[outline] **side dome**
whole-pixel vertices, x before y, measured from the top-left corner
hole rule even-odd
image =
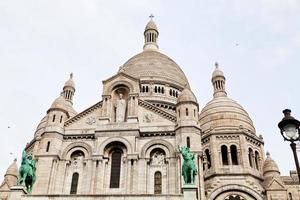
[[[250,133],[255,134],[255,129],[253,123],[248,114],[243,108],[240,104],[233,100],[228,97],[225,88],[225,77],[223,73],[219,68],[217,62],[214,67],[216,67],[212,75],[212,83],[214,90],[214,98],[209,102],[206,105],[201,111],[199,120],[201,128],[204,133],[208,132],[211,130],[230,130],[245,129],[249,131]]]
[[[272,177],[275,176],[279,176],[280,174],[280,172],[277,164],[271,157],[269,152],[266,153],[267,157],[264,163],[263,168],[263,174],[265,177],[272,176]]]
[[[227,97],[220,97],[216,98],[207,103],[207,104],[202,110],[200,114],[200,125],[204,133],[210,130],[215,129],[236,129],[243,128],[248,130],[255,135],[255,129],[253,123],[248,114],[243,108],[243,107],[233,100]]]
[[[17,160],[15,159],[14,161],[8,168],[5,175],[9,175],[17,177],[18,173]]]
[[[187,102],[193,102],[197,103],[197,100],[195,96],[191,90],[187,88],[185,88],[180,94],[178,98],[178,103]]]
[[[121,67],[120,71],[121,71],[131,76],[139,79],[142,81],[156,81],[165,83],[169,83],[170,85],[174,85],[182,89],[187,85],[189,87],[188,81],[184,73],[181,69],[172,59],[165,55],[157,51],[144,51],[131,58]]]

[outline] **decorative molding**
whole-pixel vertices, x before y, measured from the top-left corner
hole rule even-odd
[[[246,139],[246,141],[258,147],[260,147],[262,143],[257,140],[254,139],[247,136],[245,137]]]
[[[173,131],[166,131],[164,132],[141,132],[140,135],[142,137],[146,137],[161,136],[175,136],[175,132]]]
[[[216,139],[221,140],[231,140],[235,139],[235,140],[239,139],[239,135],[229,135],[225,134],[227,135],[218,135],[217,134]]]
[[[95,139],[95,135],[93,134],[86,134],[84,135],[64,135],[63,138],[65,140],[71,140],[86,139]]]

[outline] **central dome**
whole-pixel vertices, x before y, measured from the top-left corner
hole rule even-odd
[[[151,81],[166,82],[171,85],[173,84],[180,87],[179,89],[183,89],[185,86],[189,87],[188,81],[184,73],[181,69],[172,59],[165,55],[157,51],[143,51],[142,53],[138,54],[130,59],[121,67],[120,71],[121,71],[131,76],[139,79],[142,81],[148,80]]]

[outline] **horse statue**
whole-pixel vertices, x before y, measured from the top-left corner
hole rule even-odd
[[[32,192],[32,188],[34,183],[35,183],[36,177],[35,173],[36,171],[36,160],[34,160],[32,155],[27,155],[26,151],[24,150],[23,149],[22,156],[22,160],[21,165],[19,171],[18,184],[21,185],[25,185],[27,192],[30,193]]]
[[[191,153],[189,148],[184,146],[183,147],[179,147],[178,145],[178,149],[182,156],[184,161],[182,165],[182,175],[184,179],[185,184],[194,184],[195,182],[195,177],[197,174],[197,169],[195,163],[195,154]]]

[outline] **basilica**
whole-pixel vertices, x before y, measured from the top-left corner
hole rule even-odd
[[[203,108],[199,107],[197,100],[182,69],[170,58],[159,51],[158,42],[159,30],[151,18],[144,30],[144,42],[143,51],[132,57],[118,69],[115,75],[103,80],[103,93],[99,101],[79,113],[73,107],[73,99],[76,89],[72,74],[41,120],[32,138],[25,148],[25,155],[31,155],[35,161],[35,179],[31,193],[18,183],[18,169],[16,160],[9,166],[0,188],[0,200],[151,200],[300,200],[299,180],[296,173],[292,171],[289,176],[281,176],[277,165],[269,153],[264,153],[264,141],[262,136],[257,134],[251,118],[241,105],[229,97],[226,91],[226,78],[216,62],[211,78],[212,88],[212,99]],[[186,185],[182,175],[184,159],[180,153],[180,147],[188,147],[193,154],[196,170],[194,183]]]

